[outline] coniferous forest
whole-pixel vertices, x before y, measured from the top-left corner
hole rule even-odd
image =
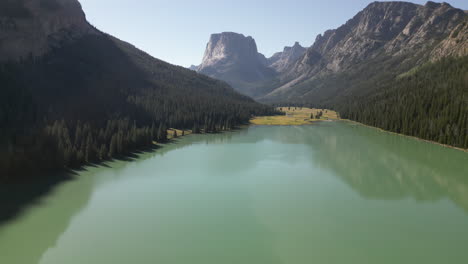
[[[403,63],[401,58],[397,57],[382,63],[378,60],[355,68],[346,73],[319,78],[310,83],[303,84],[304,89],[311,89],[310,93],[300,99],[290,99],[273,105],[279,106],[285,105],[332,109],[337,111],[342,119],[348,119],[386,130],[460,148],[468,149],[468,56],[462,57],[447,57],[435,62],[429,62],[414,68],[409,67],[410,63]]]
[[[468,149],[468,56],[460,58],[445,58],[437,62],[428,64],[407,73],[399,76],[393,81],[382,85],[377,91],[367,96],[351,97],[336,106],[342,117],[387,130],[461,148]]]
[[[59,48],[42,58],[28,58],[19,63],[10,63],[0,66],[0,128],[0,181],[15,180],[21,177],[37,177],[43,172],[67,168],[77,168],[89,162],[97,162],[124,155],[136,150],[152,146],[154,141],[163,143],[167,138],[167,129],[172,128],[191,130],[196,133],[228,130],[248,122],[252,115],[266,115],[277,114],[272,107],[262,105],[245,96],[239,94],[226,84],[188,70],[159,61],[129,45],[107,35],[85,37],[73,44]]]

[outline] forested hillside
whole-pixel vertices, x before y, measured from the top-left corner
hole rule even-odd
[[[352,96],[337,104],[336,107],[343,117],[387,130],[458,147],[468,149],[468,56],[460,58],[445,58],[435,63],[431,63],[409,72],[388,83],[384,83],[375,91],[371,94],[362,96]]]
[[[273,108],[262,105],[236,92],[225,83],[155,59],[132,46],[103,33],[86,35],[55,47],[44,56],[31,56],[18,62],[3,63],[0,68],[0,181],[17,179],[21,177],[38,177],[43,172],[66,168],[76,168],[88,162],[97,162],[126,154],[152,145],[154,141],[165,142],[167,128],[209,132],[226,130],[248,122],[252,115],[266,115],[276,113]]]
[[[262,91],[269,93],[259,101],[281,105],[294,105],[333,109],[338,111],[343,117],[388,130],[462,148],[468,148],[467,138],[468,86],[468,45],[468,17],[465,12],[446,3],[427,2],[424,6],[410,3],[389,1],[372,3],[341,27],[318,36],[314,44],[294,66],[277,80],[276,89],[271,89],[276,85],[267,84]]]

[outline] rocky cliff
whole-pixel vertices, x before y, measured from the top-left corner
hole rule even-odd
[[[267,67],[267,60],[264,55],[259,53],[255,41],[251,36],[247,37],[241,34],[230,32],[224,32],[222,34],[212,34],[206,48],[202,63],[198,68],[198,72],[202,73],[215,78],[226,81],[236,89],[244,93],[248,94],[249,89],[252,84],[270,79],[274,76],[275,72],[271,69]]]
[[[285,47],[283,51],[275,53],[272,57],[268,59],[268,66],[274,69],[278,72],[282,72],[290,67],[294,63],[302,56],[306,53],[306,48],[302,47],[297,41],[292,47]]]
[[[464,21],[457,26],[450,34],[450,35],[438,44],[431,54],[432,60],[435,61],[447,56],[457,56],[455,57],[463,56],[468,54],[468,16]]]
[[[97,32],[87,21],[80,4],[77,0],[2,0],[0,4],[0,61],[19,60],[29,56],[40,56],[68,41],[79,38],[84,35]]]
[[[466,55],[466,26],[463,22],[467,16],[464,11],[453,7],[446,3],[427,2],[424,6],[405,2],[374,2],[339,28],[327,31],[317,37],[315,42],[296,63],[284,70],[281,76],[281,85],[265,97],[278,98],[290,93],[292,89],[311,79],[320,78],[327,75],[340,73],[355,69],[357,65],[361,65],[373,60],[387,61],[397,57],[405,57],[401,63],[411,61],[415,66],[431,59],[452,55]]]

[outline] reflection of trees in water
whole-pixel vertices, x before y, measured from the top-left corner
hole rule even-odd
[[[405,137],[382,132],[378,130],[355,124],[342,122],[323,122],[309,126],[280,127],[262,126],[256,126],[242,131],[243,135],[238,137],[234,134],[220,134],[215,137],[206,137],[205,144],[233,144],[254,143],[264,140],[269,140],[286,144],[298,144],[310,147],[314,154],[311,161],[320,167],[331,170],[341,179],[366,198],[377,199],[397,199],[412,198],[418,201],[434,201],[444,198],[449,198],[468,212],[468,154],[459,151]],[[248,165],[255,161],[255,157],[251,157],[248,152],[240,159]],[[284,157],[289,160],[295,157]]]
[[[311,148],[311,161],[318,166],[330,170],[364,197],[374,199],[403,199],[409,197],[419,201],[432,201],[448,197],[468,212],[468,154],[403,137],[388,134],[361,126],[342,122],[323,123],[315,125],[298,127],[252,127],[239,131],[208,135],[194,135],[180,139],[178,144],[168,144],[155,152],[143,154],[137,163],[153,157],[166,154],[176,149],[188,147],[195,144],[219,145],[220,149],[213,152],[206,162],[212,162],[212,169],[221,172],[240,173],[257,164],[259,152],[229,153],[238,147],[242,152],[242,144],[252,144],[266,140],[287,144],[300,144]],[[43,253],[55,244],[60,236],[67,228],[71,220],[88,202],[97,181],[91,176],[60,188],[63,197],[62,201],[53,209],[56,214],[52,215],[46,210],[29,219],[26,213],[22,237],[8,237],[9,224],[0,225],[0,263],[38,263]],[[12,201],[8,199],[8,191],[15,193],[14,189],[3,187],[0,194],[6,198],[1,200],[6,205]],[[119,166],[125,166],[125,162],[111,163],[113,169],[118,170]],[[39,193],[50,188],[35,186]],[[217,159],[229,159],[233,162],[217,162]],[[226,148],[226,144],[236,148]],[[292,161],[295,157],[286,157]],[[18,251],[25,252],[21,255]],[[224,148],[229,151],[225,153]]]
[[[296,127],[287,131],[278,130],[273,139],[284,143],[305,144],[311,147],[314,151],[313,161],[321,167],[329,169],[365,197],[376,199],[401,199],[409,197],[419,201],[432,201],[444,198],[449,198],[468,211],[468,155],[462,152],[415,140],[410,138],[384,133],[363,126],[340,122],[341,123],[322,123],[319,130],[312,127]]]
[[[314,154],[311,158],[313,163],[332,171],[355,190],[365,197],[376,199],[402,199],[410,197],[419,201],[433,201],[443,198],[449,198],[468,212],[468,154],[459,151],[405,137],[382,132],[378,130],[355,124],[342,122],[323,122],[309,126],[280,127],[262,126],[256,126],[237,132],[220,134],[208,136],[195,136],[192,143],[219,144],[251,144],[264,140],[269,140],[286,144],[300,144],[310,147]],[[231,158],[234,162],[237,158],[247,167],[253,166],[256,160],[254,153],[246,153],[240,157],[236,155]],[[232,166],[235,171],[239,166]],[[284,157],[288,159],[294,159],[294,157]]]

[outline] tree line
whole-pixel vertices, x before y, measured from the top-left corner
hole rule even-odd
[[[362,96],[348,99],[337,107],[342,117],[387,130],[461,148],[468,149],[468,56],[460,58],[445,58],[435,63],[428,64],[407,75],[401,75],[393,81],[378,88],[377,92],[369,96]]]
[[[166,142],[168,129],[190,130],[196,133],[209,133],[228,130],[247,123],[253,115],[273,115],[278,113],[273,107],[260,104],[245,96],[239,94],[226,84],[191,71],[152,59],[146,60],[130,46],[120,47],[110,37],[90,36],[57,50],[42,58],[30,58],[20,63],[0,64],[0,181],[19,179],[23,177],[38,177],[52,171],[70,168],[78,168],[84,164],[98,162],[129,154],[135,151],[153,146],[154,142]],[[138,56],[138,65],[131,57]]]
[[[308,88],[316,88],[317,92],[298,100],[294,99],[276,103],[276,106],[286,105],[336,110],[341,118],[353,120],[361,123],[391,131],[461,148],[468,149],[468,56],[457,58],[449,57],[414,68],[409,67],[413,62],[403,63],[401,58],[396,58],[380,63],[374,62],[354,70],[319,80]]]

